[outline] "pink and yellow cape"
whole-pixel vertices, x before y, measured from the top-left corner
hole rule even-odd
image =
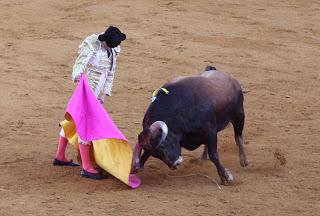
[[[78,134],[84,140],[92,141],[93,145],[93,150],[94,160],[96,164],[109,173],[134,189],[140,185],[140,180],[135,176],[130,174],[133,153],[127,139],[117,127],[110,117],[109,115],[102,105],[95,96],[88,84],[87,77],[83,74],[75,90],[68,103],[65,115],[65,120],[59,124],[64,130],[68,141],[75,146],[78,147]]]

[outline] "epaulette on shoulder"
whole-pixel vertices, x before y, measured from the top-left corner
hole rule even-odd
[[[92,35],[91,35],[87,37],[86,38],[79,47],[79,50],[82,50],[84,48],[89,48],[91,50],[95,50],[99,49],[100,45],[100,41],[98,39],[98,35],[94,34]]]

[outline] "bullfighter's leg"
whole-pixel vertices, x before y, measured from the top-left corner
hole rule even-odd
[[[220,163],[218,154],[217,149],[217,133],[215,132],[211,132],[208,136],[208,142],[207,144],[208,148],[208,152],[210,160],[214,163],[217,169],[219,175],[223,184],[227,185],[228,184],[232,184],[234,181],[234,179],[230,171],[227,170],[229,169],[224,168],[222,164]]]
[[[93,162],[93,147],[92,142],[82,140],[79,136],[79,150],[81,158],[82,164],[82,168],[80,172],[80,174],[82,177],[99,180],[107,178],[107,175],[96,168]]]
[[[60,134],[58,145],[58,146],[55,159],[54,158],[53,165],[56,166],[79,166],[79,164],[75,163],[71,160],[68,160],[66,157],[66,150],[68,143],[68,141],[65,135],[65,133],[63,129],[61,129]]]
[[[235,141],[239,149],[239,153],[240,165],[243,167],[245,167],[249,165],[249,161],[246,156],[246,154],[244,148],[244,143],[242,133],[244,125],[245,117],[245,116],[244,112],[240,112],[233,118],[232,122],[234,129],[235,137]]]

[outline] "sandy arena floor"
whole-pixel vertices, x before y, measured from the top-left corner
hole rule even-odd
[[[319,215],[320,207],[320,128],[320,99],[320,2],[316,0],[300,1],[265,1],[259,0],[229,1],[135,0],[108,1],[96,0],[43,1],[39,0],[0,0],[0,7],[0,67],[0,169],[0,216],[33,215],[180,215]],[[173,77],[199,73],[206,65],[211,64],[237,78],[249,93],[245,95],[246,121],[244,135],[246,142],[246,150],[252,165],[245,169],[240,167],[231,127],[219,134],[219,150],[222,163],[231,170],[237,180],[235,186],[221,186],[221,191],[210,178],[220,182],[215,167],[210,161],[199,161],[202,149],[192,152],[184,151],[185,162],[175,171],[171,171],[164,163],[155,159],[148,160],[144,171],[139,175],[144,182],[138,190],[132,190],[114,178],[101,181],[88,180],[80,177],[78,168],[56,168],[51,165],[55,153],[58,136],[58,124],[63,118],[65,106],[74,88],[70,76],[78,45],[88,34],[102,32],[109,23],[118,26],[127,34],[118,63],[113,95],[104,106],[133,145],[140,130],[143,116],[149,103],[152,91]],[[70,158],[77,157],[71,146],[67,151]]]

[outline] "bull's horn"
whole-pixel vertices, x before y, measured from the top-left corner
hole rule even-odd
[[[150,131],[153,136],[159,133],[160,129],[162,130],[162,134],[161,139],[159,143],[159,144],[165,140],[168,133],[168,128],[165,122],[161,121],[157,121],[153,123],[150,127]]]

